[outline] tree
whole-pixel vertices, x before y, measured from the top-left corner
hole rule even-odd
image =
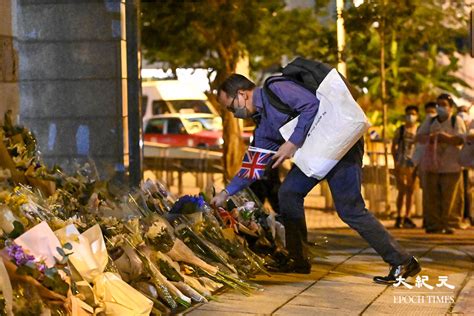
[[[330,21],[323,23],[319,22],[318,17],[313,8],[295,8],[297,9],[276,11],[271,15],[266,16],[262,22],[259,30],[252,35],[252,39],[248,47],[250,57],[251,67],[253,71],[273,72],[282,67],[282,57],[289,61],[299,56],[315,60],[320,60],[333,65],[337,65],[337,50],[335,24]]]
[[[270,69],[276,70],[281,67],[281,62],[283,55],[290,59],[299,55],[336,63],[335,36],[319,24],[313,9],[286,9],[284,0],[268,0],[264,1],[240,0],[178,1],[163,0],[142,3],[142,41],[144,48],[144,57],[150,61],[166,61],[172,69],[179,67],[200,67],[212,69],[216,79],[211,82],[211,88],[215,89],[230,74],[234,71],[237,63],[244,54],[249,56],[253,74]],[[222,111],[224,130],[224,175],[227,180],[235,174],[239,167],[243,153],[243,145],[239,136],[240,132],[238,124],[231,114],[226,111]]]
[[[452,54],[461,49],[456,44],[457,40],[466,36],[468,13],[465,9],[465,2],[461,0],[446,1],[442,0],[404,0],[400,1],[366,0],[361,6],[350,8],[345,14],[348,48],[348,65],[351,82],[361,89],[366,88],[367,93],[372,101],[381,100],[380,51],[382,47],[386,51],[385,58],[387,90],[387,100],[393,109],[397,105],[402,105],[407,98],[417,99],[413,96],[422,95],[424,100],[443,90],[456,94],[454,83],[465,85],[466,83],[451,74],[458,68],[457,60]],[[441,63],[439,58],[443,55],[448,56],[449,63],[445,64]],[[383,37],[384,43],[380,44]]]
[[[143,2],[142,7],[142,41],[144,48],[144,57],[151,61],[167,61],[171,68],[182,67],[200,67],[212,69],[215,75],[215,80],[211,82],[211,88],[216,89],[228,75],[234,72],[239,59],[245,54],[252,33],[258,30],[263,17],[283,8],[285,3],[281,0],[266,0],[263,4],[250,0],[223,0],[189,1],[158,0],[153,2]],[[240,129],[236,119],[227,111],[222,111],[224,131],[224,175],[227,180],[236,173],[240,165],[244,149],[240,134]],[[210,100],[216,104],[215,99],[211,93]]]

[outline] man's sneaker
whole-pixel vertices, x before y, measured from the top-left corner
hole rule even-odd
[[[398,216],[396,219],[396,221],[394,227],[395,228],[401,228],[402,226],[402,217]]]
[[[455,230],[452,228],[447,228],[443,229],[442,233],[445,234],[451,235],[455,233]]]
[[[416,226],[414,222],[408,217],[405,217],[403,223],[403,228],[416,228]]]

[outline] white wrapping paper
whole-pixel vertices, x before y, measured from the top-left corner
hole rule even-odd
[[[46,222],[41,222],[41,223],[30,229],[14,240],[16,244],[21,246],[27,253],[34,256],[36,260],[43,260],[48,268],[54,267],[56,263],[56,259],[60,260],[63,257],[58,253],[57,248],[61,248],[61,245],[58,239]]]
[[[108,255],[103,237],[99,225],[95,225],[82,234],[78,232],[74,225],[70,225],[56,232],[56,235],[64,242],[69,242],[72,246],[72,254],[68,257],[73,266],[85,280],[94,284],[93,291],[101,306],[106,315],[149,315],[154,304],[142,294],[126,283],[116,274],[108,272],[103,273],[108,261]]]

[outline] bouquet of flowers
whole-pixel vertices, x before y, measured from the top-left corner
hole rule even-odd
[[[15,314],[20,313],[18,309],[27,309],[28,304],[24,305],[24,300],[29,299],[25,293],[32,295],[33,301],[37,303],[32,305],[34,310],[40,311],[46,308],[60,313],[67,311],[66,297],[70,294],[70,286],[69,271],[67,267],[67,257],[59,242],[45,222],[43,222],[24,233],[14,240],[7,240],[4,248],[0,255],[13,282],[13,289],[16,293],[14,306],[17,310]]]

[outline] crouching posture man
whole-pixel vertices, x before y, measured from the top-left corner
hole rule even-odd
[[[255,146],[276,152],[271,163],[274,169],[286,159],[291,158],[304,141],[318,110],[319,101],[313,93],[295,82],[280,77],[279,80],[271,81],[266,86],[283,102],[300,115],[297,125],[291,137],[285,142],[278,129],[287,122],[289,117],[270,104],[269,97],[263,88],[256,87],[254,83],[242,75],[233,74],[224,81],[218,91],[218,100],[222,107],[232,112],[237,119],[254,119],[257,123],[254,140]],[[421,269],[417,259],[406,252],[377,219],[366,208],[361,193],[361,170],[363,151],[363,141],[361,138],[326,176],[338,214],[342,220],[361,235],[391,267],[388,276],[375,276],[373,281],[384,284],[393,284],[399,276],[405,278],[416,275]],[[280,212],[286,231],[286,246],[291,259],[283,266],[279,267],[280,272],[310,273],[311,263],[306,249],[307,235],[304,208],[304,198],[320,180],[305,175],[295,164],[284,180],[279,191]],[[225,189],[214,197],[210,203],[220,206],[232,195],[249,185],[253,181],[236,176]]]

